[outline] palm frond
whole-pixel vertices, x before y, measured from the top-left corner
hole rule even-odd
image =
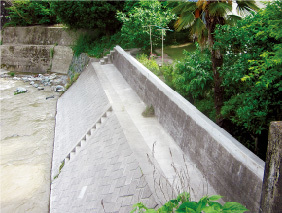
[[[256,1],[252,0],[247,1],[241,0],[237,0],[236,3],[237,3],[237,7],[236,9],[239,15],[243,16],[247,15],[252,11],[258,11],[260,9],[257,4]]]
[[[173,12],[179,15],[180,14],[186,11],[190,11],[191,12],[196,10],[197,6],[196,7],[196,2],[182,2],[172,10]]]
[[[212,3],[208,5],[208,9],[210,14],[213,16],[218,16],[222,17],[226,15],[227,13],[232,11],[232,5],[229,4],[224,2],[212,2]]]
[[[238,21],[242,19],[240,16],[234,15],[227,15],[226,20],[225,18],[225,23],[232,26],[235,26],[237,22]]]
[[[186,28],[191,27],[189,26],[193,25],[194,21],[195,21],[195,17],[193,13],[191,12],[184,12],[179,18],[176,22],[174,26],[177,32],[178,31],[179,31]]]
[[[195,34],[197,36],[201,35],[206,28],[206,26],[200,18],[197,18],[191,27],[191,34]]]

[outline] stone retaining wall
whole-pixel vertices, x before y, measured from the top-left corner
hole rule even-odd
[[[218,194],[222,195],[226,201],[234,201],[242,203],[252,212],[258,212],[264,171],[264,162],[231,136],[231,135],[211,121],[184,98],[165,84],[156,76],[121,48],[117,46],[110,56],[110,60],[118,69],[129,84],[146,104],[154,107],[156,116],[161,124],[170,134],[182,149],[185,153],[189,154],[196,165],[212,185]]]

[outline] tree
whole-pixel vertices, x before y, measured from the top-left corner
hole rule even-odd
[[[222,109],[222,115],[226,118],[231,120],[235,125],[244,127],[253,138],[252,148],[256,154],[264,155],[267,144],[267,138],[262,135],[267,136],[270,121],[282,120],[282,29],[282,1],[276,1],[268,4],[266,8],[253,15],[249,16],[238,22],[238,26],[217,26],[215,33],[215,37],[216,41],[214,47],[221,50],[224,55],[223,66],[218,70],[224,77],[222,84],[226,89],[226,96],[228,100],[224,102]]]
[[[182,2],[174,8],[174,12],[180,16],[176,22],[175,27],[177,31],[190,27],[192,34],[196,35],[199,43],[203,46],[208,46],[210,50],[211,54],[212,68],[213,73],[214,89],[214,100],[217,118],[216,117],[216,122],[219,126],[223,126],[223,118],[221,114],[221,109],[223,105],[224,99],[224,87],[222,87],[222,77],[218,71],[218,68],[222,66],[223,62],[223,56],[220,49],[215,49],[213,48],[215,40],[214,35],[216,25],[223,25],[229,23],[233,23],[241,17],[234,15],[227,15],[232,12],[232,0],[219,0],[215,1],[207,0],[199,0],[197,1],[186,1]],[[259,10],[254,0],[247,1],[237,0],[237,9],[240,13],[253,10]]]
[[[130,3],[132,2],[127,3],[133,6],[131,8],[126,4],[127,12],[118,12],[117,18],[122,22],[122,26],[121,30],[122,36],[127,42],[129,46],[139,47],[145,49],[149,48],[150,44],[149,35],[149,30],[148,25],[157,25],[161,27],[167,27],[168,23],[174,18],[174,14],[172,14],[171,9],[166,7],[166,6],[161,4],[158,0],[147,1],[142,0],[134,3]],[[152,26],[153,31],[152,34],[153,44],[155,45],[161,42],[161,32]]]
[[[10,10],[9,11],[9,17],[10,21],[5,25],[12,26],[24,26],[40,24],[52,24],[56,23],[56,16],[53,12],[51,8],[50,3],[46,1],[35,1],[25,0],[23,1],[8,1],[9,5],[12,5],[6,9]]]
[[[61,23],[65,24],[69,27],[73,29],[99,30],[105,34],[110,35],[116,32],[121,27],[121,23],[117,20],[116,16],[116,12],[123,9],[124,1],[52,1],[52,7],[59,19]]]

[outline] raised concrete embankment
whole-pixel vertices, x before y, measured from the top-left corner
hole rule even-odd
[[[193,161],[218,193],[224,196],[224,200],[229,201],[236,201],[245,205],[253,212],[258,212],[264,171],[264,162],[237,141],[229,134],[215,124],[200,112],[191,104],[176,92],[171,89],[147,69],[131,56],[117,46],[109,57],[110,61],[116,66],[128,83],[145,103],[154,107],[156,115],[160,123],[178,144],[184,152],[190,156]]]
[[[2,45],[0,46],[1,52],[1,67],[11,71],[38,73],[45,73],[49,71],[59,73],[66,74],[68,70],[73,54],[70,47],[74,42],[78,34],[66,30],[60,27],[53,27],[33,26],[31,27],[8,27],[3,30],[2,35]]]
[[[85,71],[81,74],[79,78],[68,91],[64,93],[58,101],[57,110],[52,171],[52,179],[50,203],[50,212],[130,212],[133,204],[142,201],[151,208],[155,207],[157,203],[137,161],[135,156],[129,145],[122,128],[102,86],[91,64],[89,64]]]

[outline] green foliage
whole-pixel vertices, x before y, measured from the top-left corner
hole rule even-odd
[[[80,28],[91,30],[97,29],[108,35],[114,33],[121,27],[121,23],[116,19],[116,10],[122,10],[124,3],[123,1],[52,1],[52,7],[59,19],[61,23],[65,24],[69,27],[73,29],[82,29]]]
[[[15,73],[13,72],[9,72],[9,75],[12,77],[16,76],[15,75]]]
[[[74,52],[75,55],[78,56],[82,53],[87,53],[89,56],[94,57],[100,58],[106,54],[108,54],[112,48],[113,49],[117,44],[123,45],[123,41],[120,33],[117,33],[111,36],[104,36],[100,37],[101,33],[98,29],[97,31],[93,31],[83,34],[80,35],[77,40],[75,44],[72,48]]]
[[[198,201],[200,202],[190,201],[190,197],[189,193],[185,192],[180,194],[179,194],[176,199],[172,200],[169,201],[157,210],[153,209],[149,209],[142,203],[138,203],[134,205],[133,204],[133,209],[131,213],[137,212],[154,213],[171,213],[175,212],[180,213],[243,213],[249,210],[239,203],[235,202],[227,202],[223,205],[222,205],[218,202],[214,202],[218,200],[223,197],[218,195],[209,196],[205,196]]]
[[[53,177],[53,181],[54,180],[58,178],[60,173],[61,173],[61,171],[65,164],[65,161],[62,161],[60,167],[59,166],[59,170],[58,174]]]
[[[47,1],[35,1],[26,0],[22,1],[12,1],[12,6],[8,8],[9,12],[9,16],[12,20],[4,26],[24,26],[40,24],[52,24],[56,23],[56,17],[50,6],[50,3]]]
[[[160,71],[158,63],[152,58],[149,59],[147,55],[145,54],[140,54],[142,55],[137,55],[136,59],[152,72],[156,75],[159,76],[161,74]]]
[[[213,79],[210,59],[210,52],[207,50],[201,51],[198,44],[196,51],[191,53],[184,51],[185,57],[182,61],[178,61],[174,66],[174,76],[172,81],[176,90],[183,96],[187,98],[191,97],[195,99],[205,97],[212,89],[212,85]]]
[[[276,1],[267,5],[266,9],[260,11],[256,14],[247,17],[238,23],[238,26],[233,27],[225,26],[218,27],[216,31],[216,39],[215,48],[219,48],[225,54],[224,63],[220,70],[221,74],[225,76],[223,82],[226,92],[226,100],[222,109],[222,113],[225,118],[229,119],[238,126],[242,126],[250,132],[253,138],[257,138],[261,135],[263,131],[267,131],[270,121],[282,119],[282,112],[281,108],[282,100],[282,44],[281,45],[282,37],[282,1]]]
[[[75,82],[77,82],[75,81],[79,78],[80,74],[81,73],[76,73],[72,76],[71,77],[69,81],[66,86],[66,91],[69,87],[70,88],[71,85]]]
[[[142,113],[142,116],[145,117],[154,117],[155,114],[153,106],[151,104],[150,108],[148,105],[146,108]]]
[[[161,27],[167,27],[168,23],[173,19],[174,19],[174,15],[171,13],[171,9],[162,4],[157,0],[149,1],[142,0],[135,4],[129,10],[129,6],[127,12],[117,12],[117,18],[122,22],[122,26],[121,30],[122,36],[127,42],[128,47],[138,47],[144,49],[149,49],[150,45],[150,33],[148,25],[157,25]],[[160,44],[161,40],[161,31],[156,28],[157,27],[152,27],[152,35],[153,45]],[[128,3],[132,4],[131,2]]]

